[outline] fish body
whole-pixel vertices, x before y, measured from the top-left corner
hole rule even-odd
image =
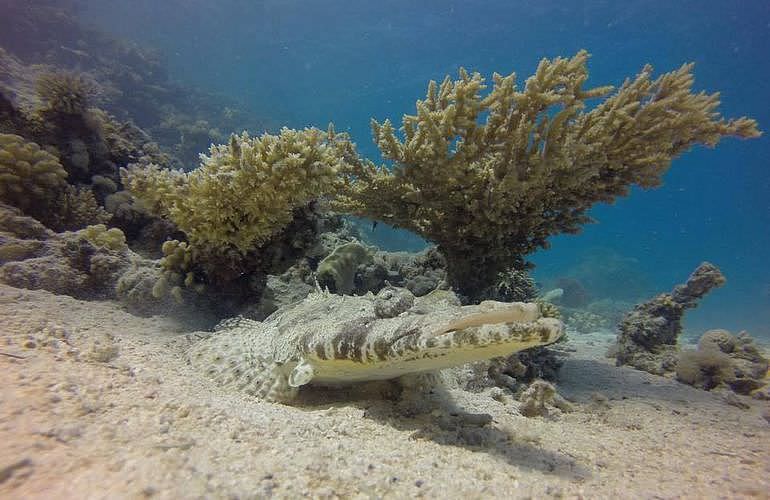
[[[452,292],[438,291],[417,299],[405,288],[387,287],[376,295],[346,296],[317,291],[298,303],[281,308],[262,322],[239,318],[226,322],[211,335],[192,347],[187,355],[191,363],[222,384],[268,400],[290,401],[304,385],[332,385],[397,378],[404,375],[433,371],[476,361],[506,356],[518,351],[555,342],[563,333],[563,324],[555,318],[543,317],[537,304],[485,301],[478,305],[461,306]]]

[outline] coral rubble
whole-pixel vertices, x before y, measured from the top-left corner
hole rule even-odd
[[[527,389],[523,391],[519,398],[520,403],[519,410],[522,415],[526,417],[530,417],[545,416],[549,415],[549,407],[554,407],[565,412],[572,411],[572,405],[562,397],[558,393],[553,385],[543,380],[536,380],[531,383]]]
[[[436,244],[447,260],[451,284],[462,293],[472,297],[491,284],[498,273],[509,268],[523,269],[525,255],[548,245],[548,237],[561,233],[573,233],[590,220],[587,210],[597,202],[608,202],[627,194],[632,184],[647,188],[657,186],[672,160],[696,144],[715,146],[723,136],[758,137],[756,121],[746,118],[725,121],[717,112],[718,94],[693,93],[692,64],[653,79],[650,65],[612,94],[612,87],[586,89],[588,52],[582,51],[571,58],[544,59],[521,91],[515,87],[515,75],[494,75],[492,91],[483,96],[484,78],[461,69],[458,81],[447,77],[441,85],[431,82],[425,99],[417,102],[417,114],[403,116],[403,139],[396,135],[396,127],[389,121],[372,121],[373,135],[384,157],[393,162],[392,167],[361,163],[348,192],[337,200],[338,208],[413,231]],[[598,105],[587,108],[588,99],[605,98]]]

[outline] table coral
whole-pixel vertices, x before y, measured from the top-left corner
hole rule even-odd
[[[394,164],[378,167],[371,163],[359,163],[348,193],[338,199],[336,207],[416,232],[437,245],[447,258],[452,285],[472,298],[494,281],[496,274],[511,267],[522,269],[527,254],[547,245],[549,236],[576,232],[591,219],[585,212],[597,202],[608,202],[628,194],[630,186],[656,187],[673,159],[696,144],[715,146],[723,136],[758,137],[756,121],[746,118],[725,121],[718,113],[719,94],[693,93],[692,63],[653,79],[650,65],[615,91],[610,86],[586,89],[588,52],[581,51],[571,58],[543,59],[522,90],[517,89],[514,76],[493,75],[493,89],[485,95],[482,75],[461,70],[457,81],[447,77],[440,85],[430,81],[426,98],[417,102],[417,115],[404,115],[400,137],[390,120],[372,122],[373,135],[382,155]],[[588,99],[603,98],[597,105],[587,108]]]

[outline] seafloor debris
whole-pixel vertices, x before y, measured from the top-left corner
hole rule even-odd
[[[572,411],[572,405],[561,396],[558,393],[553,385],[543,380],[536,380],[531,383],[527,389],[523,391],[519,398],[520,403],[519,410],[521,414],[527,417],[545,416],[549,414],[549,407],[558,409],[565,412]]]

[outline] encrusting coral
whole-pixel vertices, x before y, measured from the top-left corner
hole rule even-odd
[[[614,94],[612,86],[586,89],[588,52],[580,51],[572,58],[543,59],[534,74],[520,91],[515,86],[515,75],[493,75],[493,88],[486,96],[483,76],[461,69],[458,81],[447,77],[440,86],[430,81],[426,99],[417,102],[417,115],[404,115],[401,139],[390,121],[372,121],[373,136],[383,156],[394,165],[378,167],[368,161],[357,164],[348,192],[337,200],[336,208],[408,229],[437,244],[447,260],[451,284],[472,298],[490,285],[501,270],[525,267],[524,256],[548,244],[547,239],[555,234],[576,232],[591,219],[585,212],[597,202],[609,202],[628,193],[630,186],[656,187],[673,159],[696,144],[715,146],[723,136],[755,137],[760,134],[754,119],[723,120],[717,112],[719,94],[693,93],[692,63],[653,79],[651,66],[645,66],[635,78],[626,80]],[[587,109],[587,99],[604,97],[598,105]]]

